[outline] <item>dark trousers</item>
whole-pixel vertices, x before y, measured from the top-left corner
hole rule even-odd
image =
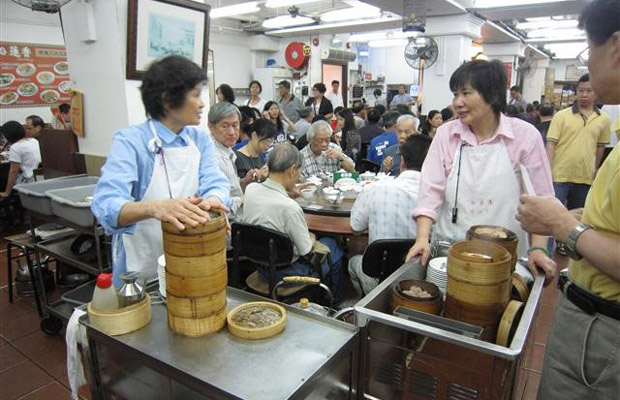
[[[591,186],[586,184],[573,183],[569,182],[554,182],[553,185],[556,198],[565,205],[569,209],[580,208],[584,207],[586,197]]]

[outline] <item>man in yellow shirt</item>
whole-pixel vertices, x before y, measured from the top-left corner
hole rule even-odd
[[[568,277],[560,275],[559,284],[562,293],[555,311],[553,325],[547,345],[538,396],[539,399],[617,399],[620,392],[620,147],[616,146],[599,170],[588,195],[582,217],[577,218],[555,199],[522,195],[517,217],[524,229],[534,234],[554,236],[565,243],[571,258]],[[586,30],[590,49],[588,65],[592,78],[592,86],[601,100],[607,104],[620,104],[620,0],[596,0],[585,7],[578,24]]]
[[[551,167],[556,197],[570,209],[583,207],[587,193],[594,178],[595,171],[600,165],[604,152],[604,147],[609,141],[610,124],[609,117],[595,106],[596,95],[590,81],[589,74],[585,74],[578,80],[577,91],[578,99],[572,106],[557,113],[553,118],[547,134],[546,150]]]

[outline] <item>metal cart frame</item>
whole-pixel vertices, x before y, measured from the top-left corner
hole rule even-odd
[[[541,275],[536,278],[510,347],[505,347],[397,317],[387,313],[391,308],[392,285],[404,279],[409,279],[408,266],[402,266],[363,299],[355,305],[356,324],[362,329],[360,386],[370,398],[428,399],[457,398],[461,400],[500,399],[511,399],[516,387],[517,375],[532,328],[545,279]]]

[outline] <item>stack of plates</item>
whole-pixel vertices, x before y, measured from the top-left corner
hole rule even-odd
[[[426,281],[433,283],[445,294],[446,292],[448,275],[447,277],[447,257],[438,257],[430,260],[427,270]]]

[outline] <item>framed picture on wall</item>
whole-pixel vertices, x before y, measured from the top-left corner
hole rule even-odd
[[[190,59],[203,68],[207,69],[208,53],[209,11],[211,6],[190,0],[129,0],[128,8],[127,71],[127,79],[141,79],[144,72],[153,61],[173,54],[181,55]]]

